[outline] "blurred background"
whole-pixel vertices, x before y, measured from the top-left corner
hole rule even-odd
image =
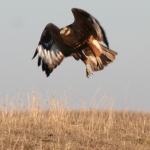
[[[149,47],[150,39],[150,1],[146,0],[142,1],[138,0],[124,1],[115,0],[111,1],[105,0],[106,1],[98,0],[93,1],[81,0],[75,0],[71,1],[67,0],[49,1],[6,1],[2,0],[0,3],[0,82],[0,100],[2,101],[6,99],[6,94],[8,97],[8,101],[10,101],[14,98],[19,95],[21,100],[27,103],[27,92],[36,92],[41,95],[41,103],[44,103],[47,96],[51,96],[53,91],[59,100],[63,97],[70,101],[71,105],[76,108],[80,108],[82,101],[86,102],[85,107],[89,109],[93,97],[98,103],[105,95],[115,102],[113,108],[118,109],[123,109],[147,111],[150,111],[150,67],[149,63],[150,51]],[[102,71],[96,72],[88,79],[86,76],[86,68],[82,61],[77,61],[71,57],[66,59],[55,69],[48,79],[40,67],[37,67],[37,57],[33,60],[31,60],[36,48],[43,30],[47,24],[51,22],[60,28],[72,23],[74,19],[71,9],[74,7],[84,9],[95,17],[100,23],[104,29],[110,45],[110,48],[118,53],[116,60]]]

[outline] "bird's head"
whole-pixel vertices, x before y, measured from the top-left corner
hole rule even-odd
[[[64,27],[60,29],[60,34],[63,35],[67,36],[68,35],[71,33],[71,29],[67,27]]]

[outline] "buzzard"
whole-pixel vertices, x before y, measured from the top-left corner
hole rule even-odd
[[[47,24],[42,34],[38,45],[34,55],[32,59],[38,54],[38,66],[42,65],[42,70],[46,72],[47,78],[50,74],[63,60],[66,57],[72,56],[77,60],[81,59],[85,64],[86,66],[86,75],[88,78],[91,73],[88,68],[88,64],[89,64],[93,72],[101,70],[110,63],[112,63],[115,59],[116,54],[117,56],[117,52],[113,51],[114,50],[109,49],[109,45],[104,30],[97,20],[97,19],[87,12],[81,9],[76,8],[72,8],[72,12],[74,16],[74,22],[71,24],[67,26],[60,29],[58,27],[51,23]],[[107,45],[105,46],[100,43],[101,41],[105,43]]]

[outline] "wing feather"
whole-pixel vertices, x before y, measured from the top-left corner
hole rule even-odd
[[[80,28],[85,28],[85,24],[88,24],[88,32],[91,32],[92,31],[93,36],[94,34],[95,39],[97,39],[99,41],[103,41],[107,46],[108,48],[109,46],[109,44],[104,30],[100,24],[97,19],[87,12],[81,9],[75,8],[72,9],[72,10],[75,20],[76,23],[77,21],[77,24],[80,24]]]
[[[52,71],[61,63],[66,56],[65,55],[65,51],[67,48],[62,44],[58,32],[59,34],[59,28],[52,24],[48,24],[45,28],[41,36],[41,38],[34,55],[32,59],[38,54],[38,66],[40,66],[42,61],[42,70],[45,71],[45,72],[48,77]]]

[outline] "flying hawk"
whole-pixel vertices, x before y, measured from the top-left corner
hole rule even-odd
[[[72,56],[77,60],[81,59],[85,64],[86,66],[86,75],[88,78],[91,73],[88,68],[89,63],[92,70],[93,71],[97,71],[101,70],[110,63],[114,61],[115,60],[115,56],[118,53],[114,51],[109,49],[109,46],[104,30],[97,20],[91,15],[87,12],[83,10],[76,8],[72,8],[72,12],[74,16],[74,22],[71,24],[67,26],[60,29],[58,27],[51,23],[47,24],[42,34],[38,45],[34,55],[32,59],[38,54],[38,66],[42,65],[42,70],[46,72],[47,78],[53,70],[62,62],[65,57]],[[105,46],[100,43],[102,41],[107,45]]]

